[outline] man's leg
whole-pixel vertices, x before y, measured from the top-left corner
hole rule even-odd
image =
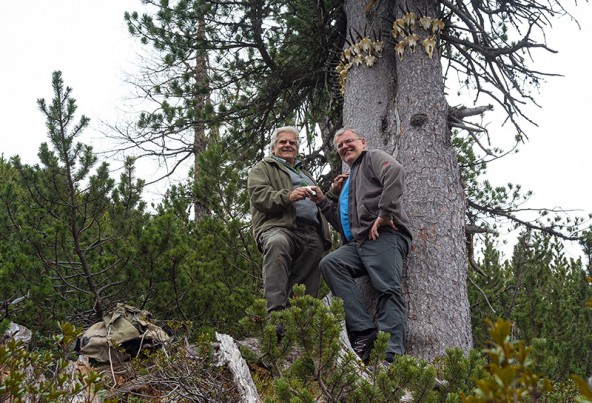
[[[268,312],[279,309],[284,309],[288,307],[288,302],[289,288],[288,283],[292,268],[292,258],[295,248],[295,244],[290,231],[283,228],[272,228],[262,233],[259,240],[263,254],[263,271],[264,297],[267,302],[267,308]]]
[[[391,335],[386,354],[404,354],[406,338],[406,308],[402,292],[403,259],[406,253],[407,246],[404,240],[392,230],[382,230],[377,240],[365,242],[359,250],[360,256],[372,282],[374,288],[378,294],[376,309],[378,329]]]
[[[295,284],[301,284],[305,285],[307,294],[317,297],[319,293],[321,273],[319,267],[319,263],[323,256],[324,252],[324,248],[322,240],[317,230],[311,226],[299,228],[294,231],[294,238],[296,245],[296,252],[293,259],[291,278],[289,280],[290,288]]]
[[[366,305],[355,280],[356,278],[366,274],[359,256],[356,244],[353,242],[342,246],[322,259],[320,263],[321,272],[333,295],[342,299],[344,304],[345,316],[348,331],[354,333],[360,333],[376,327],[366,309]]]

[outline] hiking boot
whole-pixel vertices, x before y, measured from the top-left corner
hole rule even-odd
[[[281,323],[276,326],[276,332],[277,342],[280,343],[285,336],[286,334],[286,330],[284,326]]]
[[[367,362],[370,355],[371,350],[377,337],[378,331],[377,329],[372,329],[372,330],[356,335],[352,343],[352,347],[353,349],[363,362]]]

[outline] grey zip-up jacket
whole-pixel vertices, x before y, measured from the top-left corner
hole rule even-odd
[[[354,241],[361,244],[365,241],[374,222],[379,216],[392,219],[399,233],[404,236],[409,247],[412,239],[409,217],[402,207],[401,198],[405,190],[405,173],[400,163],[390,155],[381,150],[374,149],[362,152],[351,168],[349,178],[348,216],[351,231]],[[320,209],[331,225],[341,233],[342,243],[347,243],[342,231],[339,213],[339,203],[332,200],[331,190],[319,205]]]
[[[250,210],[254,235],[257,242],[261,233],[272,227],[282,227],[292,230],[297,226],[296,219],[296,210],[289,199],[289,195],[293,189],[292,181],[287,167],[270,156],[257,163],[249,172],[247,185],[250,201]],[[329,227],[326,218],[319,211],[318,218],[321,225],[319,231],[326,251],[332,247]],[[304,174],[313,180],[309,172],[302,170]]]

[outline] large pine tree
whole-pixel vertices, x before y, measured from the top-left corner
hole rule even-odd
[[[344,125],[358,128],[368,139],[369,147],[380,148],[394,154],[407,171],[407,192],[404,196],[405,209],[409,212],[415,238],[406,266],[406,292],[408,308],[408,350],[410,354],[431,358],[442,354],[447,347],[456,346],[466,350],[472,347],[471,325],[467,295],[467,266],[465,240],[465,205],[456,156],[447,124],[448,110],[445,98],[441,66],[437,48],[431,56],[421,49],[421,41],[429,37],[434,24],[430,22],[429,31],[420,27],[418,20],[414,29],[408,24],[402,28],[408,36],[418,35],[415,52],[407,45],[398,60],[393,45],[385,46],[374,66],[368,67],[365,63],[351,66],[346,78],[344,97]],[[396,17],[402,20],[409,12],[398,10],[396,2],[383,1],[365,9],[359,0],[345,3],[349,32],[367,32],[366,36],[353,34],[357,47],[364,38],[373,39],[390,32],[394,21],[383,17],[396,13]],[[436,20],[438,12],[433,1],[423,4],[409,4],[406,8],[416,10],[416,16],[422,10],[426,16]]]

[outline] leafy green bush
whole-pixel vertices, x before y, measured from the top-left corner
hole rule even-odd
[[[510,336],[511,330],[511,325],[510,321],[499,319],[495,322],[487,321],[491,339],[488,343],[488,347],[483,350],[488,358],[488,363],[486,367],[488,373],[476,382],[476,387],[468,397],[462,392],[462,401],[468,403],[525,401],[537,401],[544,394],[551,394],[554,390],[552,382],[533,371],[534,363],[530,356],[530,349],[522,340],[511,340]]]
[[[0,401],[14,402],[31,401],[70,402],[75,395],[81,401],[90,402],[99,397],[104,397],[105,393],[103,380],[99,373],[90,368],[84,371],[78,370],[70,356],[72,347],[78,337],[81,333],[81,329],[75,327],[68,323],[59,323],[61,334],[53,337],[54,345],[52,350],[36,351],[29,351],[22,341],[11,339],[0,347]]]

